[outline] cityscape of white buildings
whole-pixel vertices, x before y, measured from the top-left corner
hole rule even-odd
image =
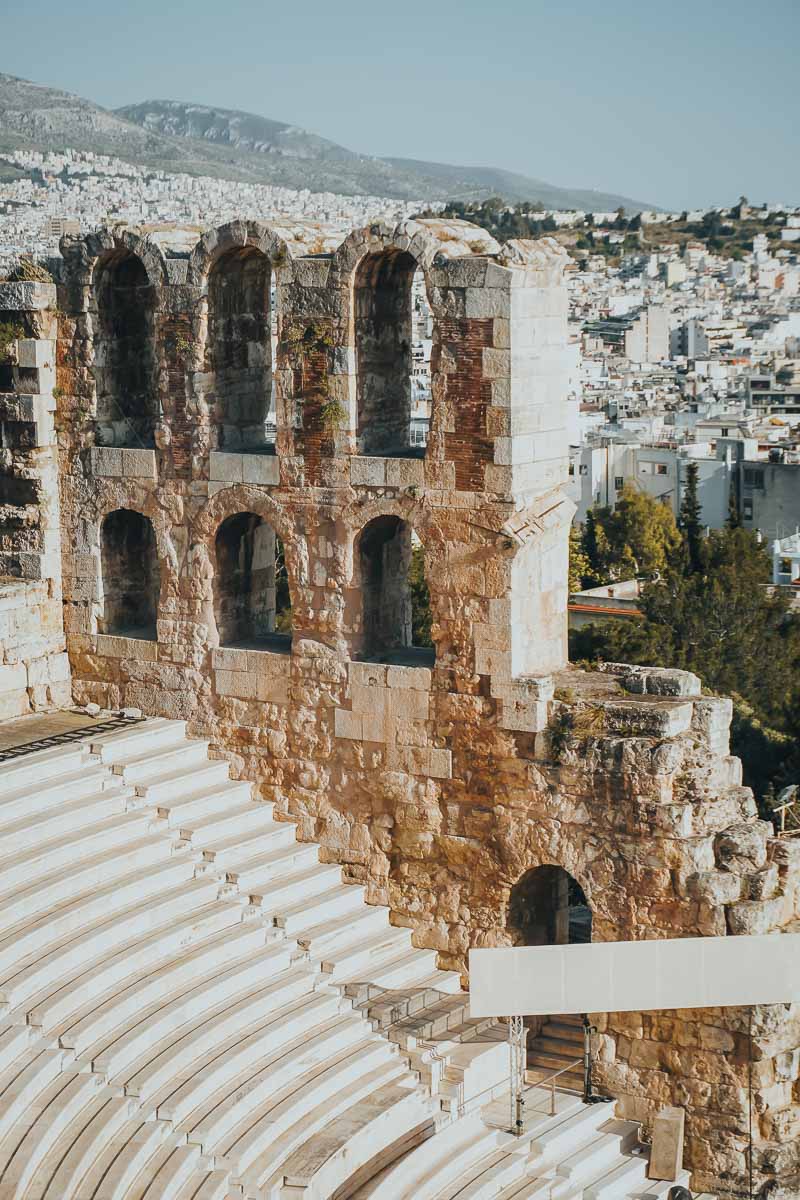
[[[577,506],[576,521],[582,522],[590,506],[615,504],[624,486],[643,490],[679,511],[690,461],[697,463],[703,520],[709,527],[721,527],[733,506],[744,524],[772,542],[792,537],[800,526],[800,209],[777,207],[769,211],[780,214],[779,236],[771,242],[761,233],[737,259],[713,254],[702,241],[664,242],[665,225],[702,221],[706,213],[643,213],[641,224],[661,226],[658,252],[625,252],[626,235],[614,227],[617,213],[592,213],[593,239],[619,251],[614,258],[590,251],[569,274],[571,337],[574,359],[570,397],[570,491]],[[4,154],[4,159],[25,170],[26,177],[0,184],[0,274],[22,255],[56,256],[60,234],[88,230],[113,221],[153,226],[175,223],[206,228],[238,216],[263,218],[279,214],[321,221],[343,232],[381,217],[393,222],[421,211],[422,204],[369,196],[344,196],[153,171],[100,155],[67,150],[60,154],[23,151]],[[413,440],[422,446],[427,435],[431,322],[420,273],[414,281]],[[559,229],[584,223],[587,213],[550,212]]]

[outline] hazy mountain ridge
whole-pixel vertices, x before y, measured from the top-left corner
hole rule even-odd
[[[18,148],[61,151],[66,147],[114,156],[145,168],[317,191],[385,196],[403,200],[479,200],[498,194],[511,201],[538,200],[548,207],[612,210],[622,204],[630,213],[649,206],[622,196],[578,189],[565,189],[518,174],[492,168],[466,167],[397,158],[379,158],[361,155],[299,127],[241,111],[175,101],[146,101],[111,112],[75,95],[0,72],[0,150]]]

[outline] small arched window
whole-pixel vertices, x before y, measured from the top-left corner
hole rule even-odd
[[[260,517],[252,513],[239,513],[224,520],[216,533],[215,612],[220,645],[256,648],[288,649],[291,642],[291,607],[283,546],[271,526]]]
[[[158,414],[157,374],[155,344],[155,296],[142,261],[130,251],[120,249],[99,264],[95,272],[94,283],[98,322],[95,341],[95,374],[97,398],[97,440],[99,444],[133,448],[152,447]]]
[[[155,640],[160,581],[160,576],[154,529],[149,519],[134,510],[120,509],[106,515],[101,528],[102,614],[98,623],[99,632]]]
[[[361,657],[381,661],[406,662],[410,665],[431,665],[436,655],[431,637],[431,619],[430,598],[425,575],[424,548],[410,525],[396,516],[383,516],[375,519],[366,525],[359,536],[357,550],[358,576],[361,592]]]
[[[592,914],[581,886],[569,873],[559,866],[548,864],[532,869],[525,873],[511,890],[508,913],[508,927],[517,945],[545,945],[582,943],[591,942]]]

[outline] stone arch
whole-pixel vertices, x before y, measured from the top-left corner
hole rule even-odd
[[[190,256],[186,280],[191,285],[202,288],[207,287],[209,275],[216,260],[230,251],[248,248],[260,251],[269,261],[271,267],[276,273],[293,258],[287,241],[267,224],[254,220],[234,220],[214,229],[206,231],[195,246]]]
[[[291,603],[284,547],[273,526],[256,513],[244,511],[230,515],[219,524],[214,537],[214,612],[220,645],[254,648],[289,649],[291,642]]]
[[[155,531],[151,520],[134,509],[120,508],[107,513],[100,524],[100,560],[101,564],[99,632],[151,640],[155,640],[160,588],[160,571]]]
[[[96,261],[92,273],[92,291],[96,313],[96,325],[94,347],[94,372],[96,391],[96,439],[99,444],[133,448],[154,446],[155,428],[159,418],[158,377],[156,333],[157,290],[143,258],[123,243],[103,253]]]
[[[424,545],[411,524],[398,515],[385,513],[370,519],[357,534],[354,547],[354,597],[358,610],[355,623],[357,627],[356,647],[359,657],[370,660],[407,662],[411,665],[432,665],[435,660],[435,650],[431,635],[431,610],[424,559]]]
[[[507,913],[507,927],[515,944],[528,946],[579,943],[591,942],[592,924],[592,912],[583,888],[576,878],[558,864],[546,863],[527,870],[510,889]]]

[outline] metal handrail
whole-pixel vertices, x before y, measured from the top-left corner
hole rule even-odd
[[[525,1083],[536,1087],[550,1085],[551,1099],[550,1116],[555,1115],[555,1091],[556,1089],[555,1080],[562,1075],[576,1068],[583,1068],[584,1062],[582,1057],[555,1072],[541,1079],[535,1080],[527,1078],[533,1073],[526,1069],[525,1074]]]

